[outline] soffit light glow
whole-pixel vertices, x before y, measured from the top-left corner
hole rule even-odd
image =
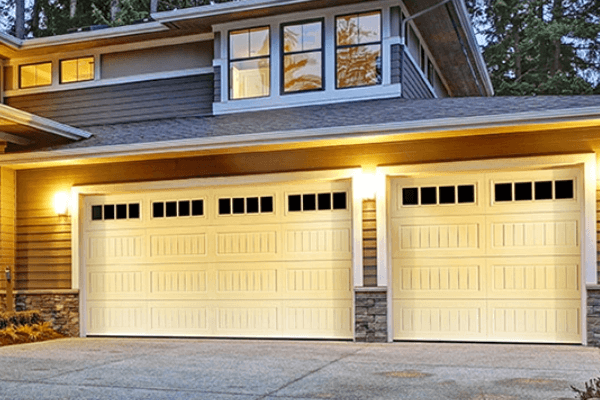
[[[357,188],[362,199],[375,199],[377,190],[377,179],[376,174],[372,173],[363,173],[356,175],[357,183]]]

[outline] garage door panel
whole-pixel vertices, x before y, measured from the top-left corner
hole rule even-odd
[[[393,291],[395,299],[413,299],[417,298],[428,299],[457,299],[480,298],[486,296],[486,266],[485,259],[478,259],[460,258],[462,259],[408,260],[394,260],[393,271]]]
[[[148,299],[200,299],[207,298],[209,294],[208,290],[209,286],[210,270],[208,264],[172,265],[151,265],[149,272],[149,288]]]
[[[89,300],[99,300],[103,299],[110,300],[115,300],[138,299],[145,296],[148,290],[148,275],[141,265],[121,265],[119,266],[98,266],[89,268],[87,272],[87,291]]]
[[[212,302],[215,314],[214,334],[218,336],[260,336],[269,337],[282,335],[281,328],[281,306],[280,302],[249,301],[242,302]]]
[[[285,321],[284,326],[286,336],[302,338],[352,338],[352,299],[346,299],[342,300],[316,301],[283,301],[283,313]]]
[[[392,249],[394,258],[411,257],[418,257],[425,254],[429,257],[443,257],[463,255],[474,256],[482,255],[485,250],[484,245],[485,226],[483,217],[473,216],[463,217],[409,218],[392,220],[393,238]]]
[[[149,302],[149,309],[150,317],[149,332],[152,334],[179,334],[188,336],[199,335],[210,335],[209,307],[196,303],[177,301],[170,301],[168,302]]]
[[[492,317],[490,321],[490,331],[495,339],[502,340],[532,342],[544,342],[581,343],[581,302],[579,298],[571,300],[557,300],[550,306],[547,300],[529,300],[525,303],[521,301],[497,300],[488,302],[488,311]]]
[[[347,263],[338,261],[316,261],[311,263],[305,262],[291,263],[287,263],[284,270],[285,276],[284,297],[291,299],[351,299],[352,295],[351,278],[350,276],[351,272]]]
[[[501,299],[511,299],[576,299],[580,297],[580,274],[581,266],[579,257],[560,257],[528,257],[496,258],[488,260],[489,276],[489,286],[488,291],[490,298]]]
[[[488,255],[546,255],[551,254],[562,255],[580,255],[579,237],[580,233],[579,223],[580,215],[579,211],[572,213],[548,214],[520,214],[514,215],[488,216],[487,220],[488,250]]]
[[[394,311],[394,339],[438,339],[453,340],[485,340],[487,332],[486,319],[487,319],[485,301],[477,300],[457,300],[453,301],[443,300],[414,300],[402,299],[393,301]]]
[[[147,235],[149,243],[149,256],[152,261],[161,262],[166,260],[191,261],[208,260],[209,252],[208,238],[210,234],[209,229],[197,227],[191,228],[179,227],[176,229],[171,228],[159,229],[151,229],[147,231]]]
[[[215,288],[214,299],[254,299],[258,300],[263,299],[275,299],[280,297],[280,271],[282,267],[282,263],[246,263],[244,264],[238,264],[216,265],[215,274],[216,283],[210,286]]]
[[[145,255],[145,245],[144,230],[124,230],[101,232],[95,232],[88,235],[85,244],[86,261],[88,265],[95,264],[101,264],[109,262],[131,262],[142,261]]]
[[[145,334],[147,323],[147,301],[129,301],[125,304],[121,301],[87,301],[87,330],[89,334],[124,335],[133,334]]]
[[[341,260],[351,260],[352,238],[350,221],[342,222],[311,223],[297,224],[286,224],[284,231],[284,258],[287,260],[328,260],[332,259]]]
[[[281,229],[275,225],[256,225],[254,226],[241,226],[217,227],[215,231],[215,259],[220,262],[233,261],[265,261],[281,259],[282,252],[281,239]]]

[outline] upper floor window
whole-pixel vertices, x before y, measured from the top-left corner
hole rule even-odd
[[[270,92],[270,52],[269,27],[260,27],[258,28],[231,31],[229,35],[229,55],[230,99],[236,99],[251,98],[269,96]]]
[[[313,21],[311,22],[283,25],[283,92],[288,93],[323,89],[323,62],[322,39],[322,21]]]
[[[19,67],[19,88],[27,88],[44,86],[48,86],[52,84],[52,63],[50,62],[28,65],[23,65]]]
[[[81,58],[65,60],[60,60],[60,83],[67,83],[92,80],[94,79],[94,57],[84,57],[86,58]]]
[[[366,13],[354,14],[336,17],[336,88],[342,88],[377,85],[382,82],[381,61],[381,12],[375,11]]]

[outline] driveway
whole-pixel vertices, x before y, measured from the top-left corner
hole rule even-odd
[[[600,349],[577,346],[425,343],[363,344],[343,342],[167,339],[66,339],[49,342],[0,348],[0,399],[203,399],[264,400],[353,399],[384,399],[437,400],[441,399],[488,400],[538,399],[545,400],[575,398],[568,385],[583,386],[583,382],[600,375]]]

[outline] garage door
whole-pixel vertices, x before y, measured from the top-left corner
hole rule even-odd
[[[391,182],[391,217],[394,338],[400,340],[453,340],[572,343],[581,343],[581,253],[580,249],[581,211],[581,176],[578,169],[412,178],[394,178]]]
[[[352,338],[350,186],[346,181],[293,185],[206,188],[86,197],[85,205],[84,245],[86,300],[86,334],[93,335],[235,336],[240,337]]]

